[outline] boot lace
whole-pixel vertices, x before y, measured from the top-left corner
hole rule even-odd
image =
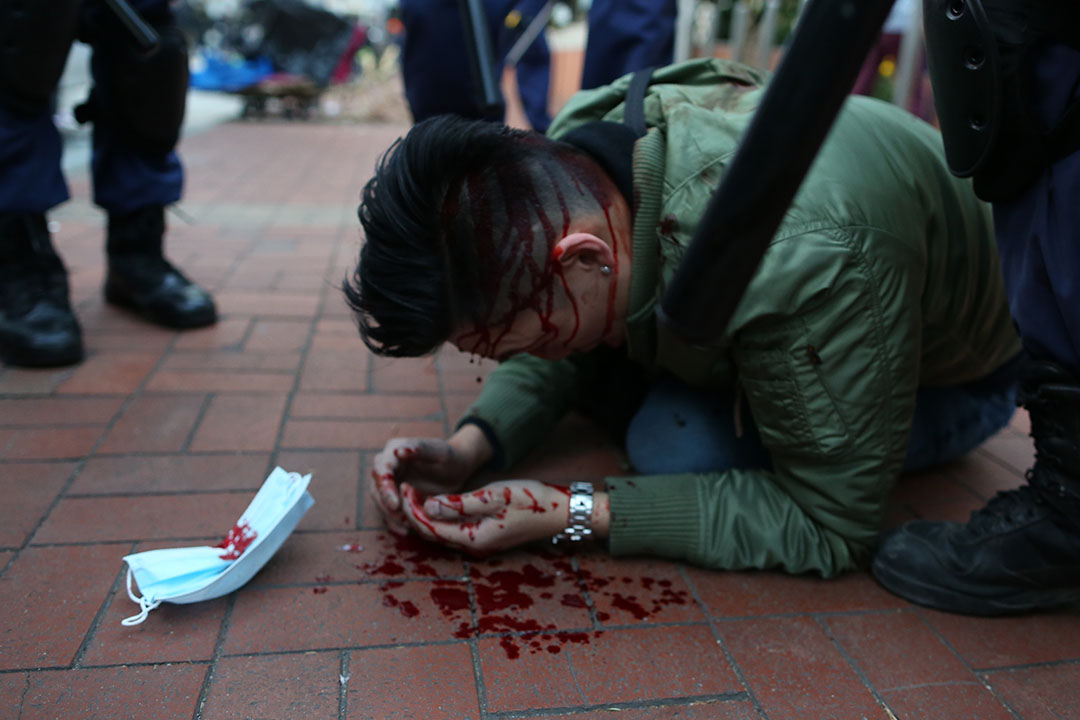
[[[1046,502],[1042,495],[1030,484],[1034,476],[1033,470],[1028,470],[1026,474],[1029,484],[1010,490],[999,491],[983,508],[972,512],[968,526],[969,530],[977,534],[997,534],[1027,523],[1044,513],[1046,509]]]

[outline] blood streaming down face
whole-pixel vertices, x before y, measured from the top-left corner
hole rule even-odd
[[[563,274],[563,266],[553,251],[553,244],[570,232],[573,220],[580,216],[604,213],[613,243],[615,234],[610,219],[614,185],[605,181],[597,167],[582,155],[549,143],[551,148],[529,154],[529,161],[492,167],[465,177],[449,189],[441,214],[441,225],[445,243],[471,243],[476,277],[466,277],[450,269],[452,286],[475,284],[481,300],[478,307],[463,309],[467,317],[461,318],[465,332],[455,339],[462,349],[485,356],[496,357],[498,347],[517,317],[532,313],[540,323],[536,345],[556,343],[568,348],[582,327],[578,306]],[[610,330],[614,315],[617,271],[610,283],[605,333]],[[556,308],[569,304],[573,320],[562,327],[551,318]]]

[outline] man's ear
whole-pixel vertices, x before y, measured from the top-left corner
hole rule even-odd
[[[598,268],[605,265],[613,266],[615,262],[614,254],[610,246],[597,236],[589,233],[573,233],[562,238],[558,241],[553,249],[553,258],[567,267],[576,260],[586,268],[591,267]]]

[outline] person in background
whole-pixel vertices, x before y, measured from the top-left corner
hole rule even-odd
[[[199,327],[216,322],[216,308],[209,294],[189,280],[164,258],[164,207],[179,200],[184,177],[176,148],[184,112],[188,73],[186,42],[174,23],[168,0],[142,0],[131,3],[160,36],[159,46],[146,52],[101,0],[63,0],[49,3],[0,0],[0,301],[0,356],[6,364],[26,366],[60,366],[80,362],[84,352],[80,327],[70,304],[65,266],[52,245],[45,213],[70,197],[61,170],[61,138],[52,120],[53,96],[71,45],[76,36],[93,46],[93,91],[80,116],[94,123],[92,169],[94,200],[108,214],[106,300],[161,325],[177,328]]]
[[[461,18],[459,0],[402,0],[399,7],[404,33],[402,57],[402,71],[406,97],[415,123],[436,115],[449,113],[468,118],[503,121],[502,112],[487,113],[479,108],[478,95]],[[526,50],[516,66],[517,86],[525,114],[531,126],[543,132],[550,123],[548,105],[550,52],[542,32]],[[496,77],[501,79],[503,62],[517,36],[514,30],[524,25],[544,7],[544,0],[485,0],[486,19],[496,56]],[[520,20],[513,28],[507,27],[507,19],[513,11]]]
[[[400,10],[405,32],[402,67],[406,96],[415,122],[448,112],[467,118],[501,121],[505,118],[479,110],[477,95],[460,16],[459,0],[401,0]],[[581,87],[590,88],[608,83],[623,75],[643,68],[670,64],[673,54],[676,0],[595,0],[588,11],[588,34]],[[525,52],[516,66],[517,84],[525,114],[532,128],[544,133],[551,121],[548,109],[550,78],[550,53],[542,32]],[[496,55],[496,77],[501,77],[502,63],[516,37],[514,30],[524,27],[546,4],[545,0],[485,0],[484,5]],[[511,30],[506,22],[513,12],[518,21]]]

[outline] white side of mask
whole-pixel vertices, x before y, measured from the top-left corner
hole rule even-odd
[[[139,613],[122,621],[127,626],[139,624],[162,602],[185,604],[212,599],[231,593],[245,584],[258,572],[281,546],[315,501],[307,490],[311,476],[287,472],[278,466],[269,476],[224,540],[216,546],[196,546],[145,551],[123,557],[128,566],[126,585],[129,597],[141,607]],[[133,576],[141,595],[136,595],[132,587]]]

